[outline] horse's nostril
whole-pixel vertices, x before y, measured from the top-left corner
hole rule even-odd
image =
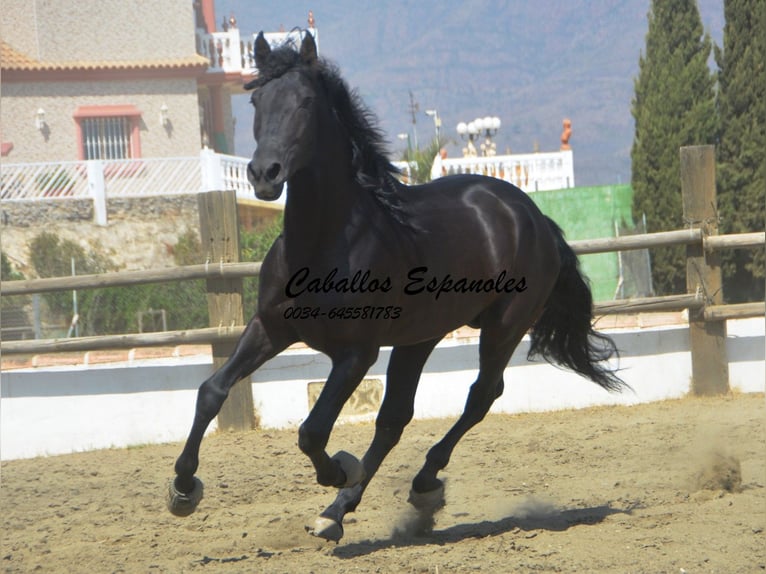
[[[266,170],[265,175],[266,179],[271,182],[275,181],[279,175],[281,171],[281,165],[275,162]]]

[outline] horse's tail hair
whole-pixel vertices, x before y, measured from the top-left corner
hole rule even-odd
[[[546,217],[556,239],[560,261],[560,271],[553,290],[546,303],[542,314],[535,324],[531,333],[531,343],[528,358],[537,355],[552,363],[557,363],[570,369],[591,380],[609,391],[618,391],[627,386],[605,362],[614,356],[619,358],[619,353],[614,342],[609,337],[594,330],[592,324],[592,294],[586,278],[580,272],[578,258],[566,241],[562,231],[555,222]]]

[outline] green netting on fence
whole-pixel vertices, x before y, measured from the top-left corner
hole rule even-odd
[[[615,223],[621,227],[634,227],[631,213],[632,199],[632,190],[630,185],[609,185],[611,186],[583,187],[530,193],[530,196],[544,213],[556,221],[566,234],[567,240],[589,239],[616,236]],[[618,253],[586,254],[581,257],[582,269],[590,280],[595,302],[613,299],[618,285],[619,277]]]

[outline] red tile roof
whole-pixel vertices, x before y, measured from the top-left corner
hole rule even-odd
[[[4,41],[0,41],[0,68],[4,70],[31,71],[63,71],[86,70],[130,70],[153,69],[173,69],[195,67],[203,68],[209,65],[207,58],[198,55],[182,58],[151,60],[111,61],[113,60],[75,61],[55,62],[35,60],[18,51]]]
[[[5,69],[27,69],[38,64],[36,61],[15,50],[4,41],[0,41],[0,68]]]

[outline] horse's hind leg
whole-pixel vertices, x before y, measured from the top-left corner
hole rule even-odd
[[[200,446],[205,432],[211,421],[218,413],[230,390],[235,383],[250,374],[266,361],[280,352],[294,341],[289,334],[273,330],[268,333],[257,315],[251,320],[237,343],[234,351],[225,363],[209,378],[200,387],[198,391],[194,421],[184,449],[175,464],[176,477],[171,483],[168,496],[168,507],[171,512],[179,516],[185,516],[193,512],[202,496],[202,484],[194,475],[198,467]]]
[[[442,440],[432,447],[426,457],[426,462],[413,481],[410,502],[418,509],[433,511],[443,504],[443,482],[437,478],[438,472],[447,466],[451,455],[455,447],[464,434],[484,418],[495,400],[503,393],[503,372],[509,361],[514,350],[537,315],[534,309],[524,308],[516,300],[510,306],[490,314],[482,322],[479,350],[480,356],[480,368],[477,380],[471,387],[463,413],[455,424],[447,433]]]
[[[310,532],[315,535],[331,540],[338,541],[343,535],[342,521],[345,515],[355,510],[358,505],[367,486],[387,455],[398,442],[406,425],[411,421],[414,410],[414,399],[418,383],[424,364],[438,341],[437,339],[410,346],[393,348],[387,371],[385,395],[377,418],[374,438],[362,461],[366,477],[362,482],[354,486],[341,489],[335,500],[319,517]]]

